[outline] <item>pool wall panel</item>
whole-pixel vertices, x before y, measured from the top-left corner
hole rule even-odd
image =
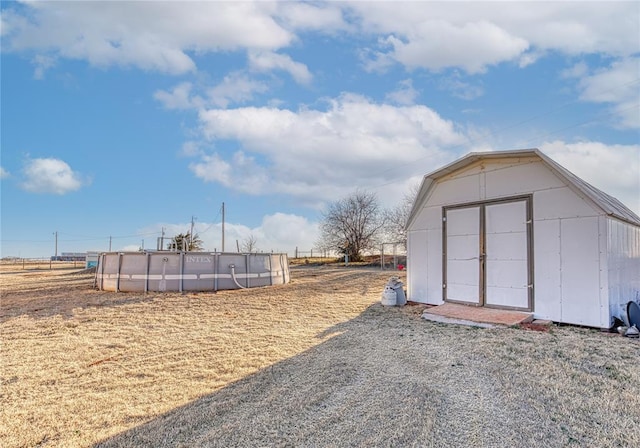
[[[96,274],[96,284],[99,289],[111,291],[128,291],[135,292],[158,291],[210,291],[279,285],[288,283],[290,278],[287,254],[251,254],[188,252],[163,252],[104,253],[100,254]]]

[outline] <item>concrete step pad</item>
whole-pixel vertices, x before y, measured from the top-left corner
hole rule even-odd
[[[424,310],[423,317],[428,319],[429,315],[436,316],[441,316],[450,319],[456,319],[468,321],[510,326],[531,322],[534,314],[525,312],[479,307],[449,303],[428,308]]]

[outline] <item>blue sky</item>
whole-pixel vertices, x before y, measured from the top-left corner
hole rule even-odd
[[[190,230],[191,218],[207,250],[221,249],[221,203],[226,203],[226,250],[253,234],[261,251],[311,250],[317,240],[318,224],[327,203],[359,189],[375,192],[384,206],[392,207],[427,173],[471,151],[502,150],[537,147],[570,170],[640,213],[640,6],[639,2],[317,2],[3,2],[1,8],[1,256],[48,257],[54,253],[54,233],[58,232],[58,252],[117,250],[154,248],[163,228],[167,236]]]

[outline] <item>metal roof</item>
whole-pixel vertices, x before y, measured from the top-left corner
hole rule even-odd
[[[435,181],[456,171],[480,160],[504,158],[523,158],[538,157],[549,169],[566,182],[568,186],[585,196],[604,213],[633,225],[640,226],[640,217],[618,200],[593,186],[569,171],[536,148],[530,149],[484,152],[473,152],[443,167],[424,176],[421,186],[413,206],[407,224],[407,228],[413,220],[426,199]]]

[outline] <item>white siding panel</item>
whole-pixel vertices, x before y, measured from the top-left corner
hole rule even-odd
[[[465,208],[447,210],[446,220],[447,236],[472,235],[478,235],[479,231],[479,207],[469,207]]]
[[[607,218],[607,234],[608,246],[607,263],[609,308],[611,316],[621,318],[626,306],[629,301],[640,303],[640,228],[611,218]]]
[[[427,245],[428,249],[427,260],[428,269],[427,294],[427,303],[431,304],[438,305],[443,303],[443,294],[442,285],[443,281],[442,260],[442,227],[427,231]]]
[[[528,280],[526,206],[526,201],[519,201],[487,205],[485,209],[486,255],[486,296],[485,301],[486,305],[528,308]]]
[[[434,190],[429,199],[429,205],[448,205],[476,201],[480,200],[479,175],[470,176],[438,182]]]
[[[600,316],[600,328],[611,328],[613,321],[610,312],[609,306],[608,291],[607,251],[607,236],[608,232],[607,225],[608,218],[604,215],[600,215],[598,219],[599,237],[598,235],[599,257],[599,272]]]
[[[427,286],[433,275],[429,272],[428,263],[427,231],[409,231],[407,237],[408,254],[407,263],[411,268],[407,270],[407,289],[409,300],[426,303],[428,297]]]
[[[454,179],[458,179],[469,176],[477,174],[484,171],[485,168],[484,163],[476,163],[476,164],[468,166],[459,170],[454,173],[448,175],[445,179],[447,180]]]
[[[526,232],[526,201],[519,201],[517,202],[510,202],[487,205],[486,220],[487,234],[497,233]]]
[[[511,307],[528,308],[528,292],[526,288],[517,288],[493,286],[487,285],[486,289],[487,291],[487,296],[492,299],[486,304],[493,306]]]
[[[527,265],[526,260],[519,261],[515,260],[498,260],[490,262],[491,268],[487,270],[487,287],[503,287],[515,289],[523,289],[526,293],[527,285]],[[524,304],[514,304],[509,306],[527,306],[526,300]],[[494,304],[492,300],[488,304]]]
[[[479,262],[479,240],[477,232],[475,235],[453,235],[448,237],[447,242],[447,253],[449,259],[462,260],[471,260],[478,264]]]
[[[429,224],[429,218],[428,209],[425,207],[418,213],[413,222],[411,226],[411,230],[422,230],[426,229]]]
[[[527,243],[526,232],[514,232],[512,233],[488,234],[486,236],[486,251],[487,261],[500,260],[521,260],[526,261],[527,253]]]
[[[591,326],[600,326],[599,269],[598,217],[570,219],[561,220],[561,265],[562,287],[562,322]]]
[[[475,286],[477,290],[479,286],[479,264],[477,259],[469,260],[458,260],[449,258],[447,262],[447,268],[448,286],[454,284]],[[476,290],[476,301],[478,301],[477,294]],[[451,299],[454,297],[447,297]]]
[[[534,215],[538,220],[547,219],[570,218],[578,217],[595,216],[599,213],[587,202],[574,193],[570,188],[565,187],[548,190],[539,191],[534,194]]]
[[[560,220],[549,220],[547,221],[535,221],[533,229],[534,233],[534,317],[541,319],[549,319],[553,321],[561,321],[561,298],[562,292],[561,285]]]
[[[408,298],[413,301],[438,305],[443,303],[442,292],[442,206],[427,206],[421,212],[418,218],[412,226],[412,230],[408,234],[408,265],[407,280]]]
[[[455,283],[449,283],[447,286],[447,300],[454,300],[458,302],[466,302],[465,304],[479,304],[479,289],[478,285],[459,284]],[[477,271],[477,264],[476,269]]]
[[[564,183],[540,162],[512,166],[507,169],[486,170],[486,192],[487,198],[497,198],[532,192],[534,191],[563,186]]]
[[[475,207],[447,210],[446,219],[447,244],[446,248],[447,262],[446,271],[447,299],[475,303],[480,303],[479,289],[480,285],[479,268],[479,244],[480,240],[479,229],[480,208]]]
[[[425,228],[429,230],[437,229],[441,231],[442,227],[442,206],[431,206],[425,208],[424,211],[427,222]]]

